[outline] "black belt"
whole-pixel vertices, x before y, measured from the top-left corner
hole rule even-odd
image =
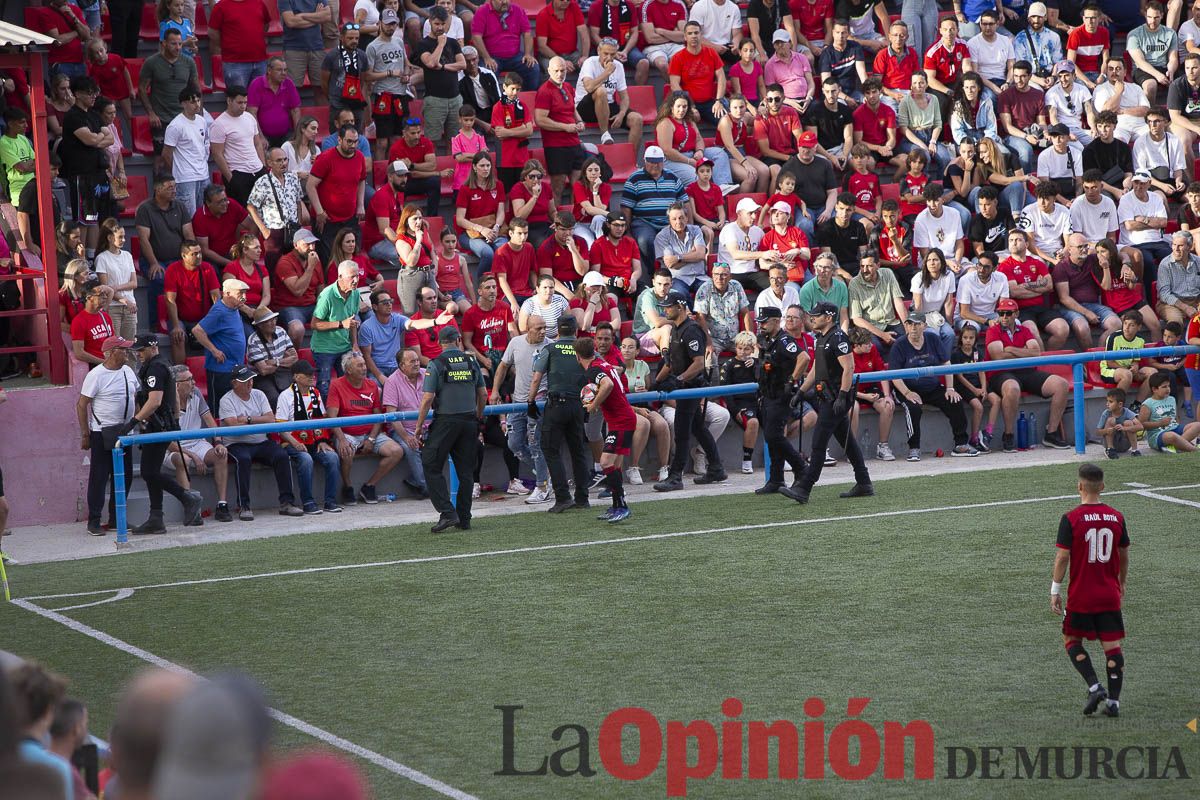
[[[574,394],[554,393],[548,393],[547,397],[548,401],[565,402],[573,401],[582,402],[579,396]]]

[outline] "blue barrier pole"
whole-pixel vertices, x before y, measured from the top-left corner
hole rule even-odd
[[[1072,366],[1073,386],[1073,403],[1075,435],[1075,450],[1078,455],[1084,455],[1086,448],[1086,420],[1084,391],[1084,382],[1085,368],[1083,362],[1077,362]]]
[[[457,493],[459,485],[458,477],[456,472],[453,457],[448,458],[449,476],[449,483],[450,501],[453,507],[457,507]]]
[[[115,501],[115,510],[116,542],[119,547],[128,544],[128,533],[126,499],[126,478],[124,468],[123,448],[119,442],[112,452],[113,462],[113,474]]]

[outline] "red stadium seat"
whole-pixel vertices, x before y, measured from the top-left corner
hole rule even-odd
[[[133,218],[139,205],[149,198],[149,183],[147,177],[143,175],[127,175],[127,186],[129,193],[129,197],[123,201],[124,205],[120,215],[121,218]]]
[[[1101,375],[1100,366],[1101,362],[1097,360],[1085,362],[1085,379],[1087,384],[1094,388],[1106,386]],[[1087,352],[1105,352],[1102,346],[1089,349]]]
[[[515,0],[515,4],[525,11],[531,21],[535,18],[540,11],[547,5],[543,0]]]
[[[541,165],[546,166],[546,161],[545,150],[542,148],[530,148],[529,153],[530,159],[538,161]]]
[[[223,57],[220,55],[211,55],[212,70],[212,74],[211,88],[216,91],[224,92],[226,88],[223,72]]]
[[[202,396],[207,400],[207,387],[205,361],[205,356],[190,356],[186,358],[186,365],[193,377],[197,389],[201,392]]]
[[[533,113],[536,91],[530,90],[519,92],[518,98],[525,107],[529,116],[530,121],[533,121],[534,111]]]
[[[160,295],[157,299],[158,325],[158,332],[165,334],[169,333],[168,326],[168,316],[167,303],[164,295]]]
[[[733,220],[736,215],[735,209],[738,201],[744,198],[750,198],[761,205],[766,203],[767,197],[765,193],[737,193],[726,196],[726,204],[727,216],[729,220]]]
[[[139,38],[144,41],[157,42],[160,40],[159,29],[159,23],[157,19],[156,4],[144,4],[142,8],[141,22],[139,32]]]
[[[193,57],[196,65],[198,78],[203,94],[211,94],[213,89],[206,77],[203,62],[198,54]]]
[[[393,300],[397,300],[397,309],[398,307],[398,281],[394,278],[389,280],[385,280],[382,289],[392,295]]]
[[[196,3],[194,17],[194,30],[195,36],[199,39],[207,39],[209,30],[207,15],[204,2]]]
[[[355,11],[354,7],[356,3],[342,3],[339,8],[339,17],[342,24],[354,22]]]
[[[609,182],[616,184],[623,184],[636,169],[636,155],[632,143],[625,142],[609,145],[599,145],[598,149],[612,169],[613,174]]]
[[[896,183],[887,183],[881,185],[881,196],[883,200],[893,199],[899,201],[900,195],[900,186]]]
[[[330,133],[329,126],[329,113],[328,108],[321,106],[314,106],[312,107],[301,107],[299,111],[300,117],[308,116],[312,116],[318,121],[319,129],[318,137],[323,138]]]
[[[150,123],[147,117],[143,116],[136,116],[131,120],[132,138],[132,146],[134,151],[142,155],[149,156],[153,156],[153,150],[152,131]]]
[[[311,349],[309,348],[298,348],[297,351],[298,358],[308,362],[315,367],[316,365],[315,358]],[[396,283],[393,280],[392,284]]]
[[[139,84],[141,67],[144,63],[144,59],[140,58],[130,58],[125,60],[131,79],[136,94]]]
[[[628,86],[630,101],[630,109],[642,114],[646,126],[652,126],[657,114],[657,107],[653,87],[646,85]]]
[[[1070,384],[1073,380],[1072,365],[1066,364],[1045,364],[1037,367],[1038,370],[1062,377]],[[1046,356],[1061,355],[1069,355],[1075,352],[1071,350],[1048,350],[1042,354]]]
[[[619,333],[620,337],[620,341],[633,335],[633,320],[624,320],[621,324]]]
[[[429,233],[435,252],[440,249],[440,239],[441,233],[446,225],[444,218],[440,216],[427,218]]]

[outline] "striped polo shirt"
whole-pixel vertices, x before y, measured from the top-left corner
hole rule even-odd
[[[667,226],[667,210],[673,203],[686,201],[686,195],[680,180],[670,173],[664,170],[658,179],[654,179],[643,169],[639,169],[630,176],[624,185],[621,202],[621,207],[632,209],[632,218],[659,227]]]

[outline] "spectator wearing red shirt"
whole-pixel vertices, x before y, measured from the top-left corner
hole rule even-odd
[[[941,38],[930,46],[924,55],[922,66],[929,83],[929,89],[946,102],[951,98],[955,85],[962,74],[974,69],[967,43],[958,38],[958,21],[951,16],[941,20],[939,27]]]
[[[798,293],[805,279],[805,274],[808,269],[811,256],[810,244],[806,235],[801,229],[792,225],[793,209],[787,202],[779,201],[771,205],[770,210],[771,227],[766,231],[758,246],[761,251],[772,250],[781,254],[781,261],[787,268],[787,278]]]
[[[404,458],[404,452],[400,445],[391,439],[383,429],[382,422],[333,429],[334,444],[339,456],[342,482],[342,504],[353,504],[357,497],[350,479],[354,456],[375,454],[380,457],[374,473],[360,488],[357,499],[367,504],[378,503],[376,485]],[[329,418],[363,416],[382,413],[381,390],[375,380],[369,376],[365,360],[359,351],[351,350],[342,355],[342,369],[344,374],[331,382],[326,405],[326,414]]]
[[[452,318],[444,323],[435,322],[441,315],[438,305],[438,295],[432,287],[425,287],[420,290],[418,297],[418,311],[409,319],[414,320],[434,320],[435,324],[431,327],[419,330],[409,326],[405,334],[404,345],[405,349],[414,349],[419,351],[422,366],[428,366],[429,361],[440,356],[442,349],[438,341],[441,330],[448,327],[457,328],[458,326]]]
[[[426,195],[425,216],[434,217],[440,215],[441,180],[450,177],[454,174],[452,168],[441,172],[437,169],[435,149],[431,140],[423,135],[421,121],[415,117],[405,122],[401,137],[394,138],[386,156],[389,162],[402,161],[407,169],[406,195]]]
[[[533,132],[533,111],[518,98],[522,88],[521,77],[512,71],[505,75],[502,88],[503,96],[493,107],[491,121],[492,129],[500,143],[500,157],[498,177],[506,191],[512,188],[519,179],[520,171],[529,159],[528,141]]]
[[[908,26],[899,20],[890,24],[888,36],[889,46],[879,51],[874,58],[873,69],[881,78],[884,103],[888,105],[894,112],[898,111],[900,101],[909,94],[911,86],[911,76],[922,69],[922,58],[915,50],[907,45],[908,37]]]
[[[300,347],[305,336],[306,326],[311,320],[318,294],[325,284],[321,260],[315,246],[320,241],[308,229],[300,228],[293,237],[293,249],[279,259],[275,267],[275,276],[277,283],[273,290],[272,308],[280,312],[280,321],[284,324],[296,347]]]
[[[797,46],[809,49],[813,63],[826,44],[832,41],[832,26],[835,15],[833,0],[790,0],[786,5],[785,13],[791,12],[793,40]]]
[[[572,216],[575,221],[574,234],[586,242],[585,252],[600,234],[600,226],[607,217],[613,192],[611,186],[601,178],[603,170],[600,160],[595,157],[590,157],[583,164],[580,178],[572,186]]]
[[[1092,3],[1084,8],[1082,16],[1083,24],[1071,30],[1067,38],[1066,49],[1067,59],[1075,64],[1077,77],[1090,90],[1094,90],[1098,82],[1104,65],[1108,61],[1111,49],[1111,40],[1108,28],[1100,26],[1101,9]]]
[[[506,303],[497,302],[499,290],[496,275],[484,275],[478,287],[478,302],[465,311],[462,318],[462,330],[465,349],[479,360],[481,368],[490,373],[493,367],[489,352],[503,353],[511,337],[517,334],[513,309]]]
[[[591,53],[591,41],[583,12],[575,0],[551,0],[536,16],[534,26],[537,32],[535,47],[539,63],[543,71],[548,69],[549,60],[557,55],[563,57],[568,62],[568,73],[576,73],[579,67]]]
[[[754,137],[757,142],[761,160],[769,167],[781,167],[788,159],[797,154],[799,137],[805,132],[802,121],[796,110],[784,104],[785,96],[782,87],[777,84],[773,84],[767,87],[765,100],[767,112],[759,115],[754,122]]]
[[[723,61],[715,49],[702,45],[701,24],[690,20],[685,26],[684,34],[685,46],[669,60],[668,74],[671,91],[683,90],[688,93],[701,117],[707,123],[715,126],[726,110],[722,102],[726,92],[726,81]]]
[[[646,85],[648,80],[650,62],[644,51],[648,45],[642,33],[643,13],[647,4],[629,0],[594,0],[587,12],[588,26],[592,49],[597,49],[601,38],[612,38],[616,40],[619,48],[616,58],[627,68],[632,66],[635,73],[634,79],[635,85]]]
[[[545,180],[545,170],[537,160],[529,160],[522,170],[520,180],[509,193],[510,206],[513,219],[521,218],[528,222],[529,242],[535,249],[550,236],[550,222],[552,191],[550,183]]]
[[[551,178],[552,196],[556,200],[562,196],[563,189],[568,180],[572,182],[578,179],[579,171],[587,157],[587,152],[582,148],[579,133],[584,129],[584,124],[575,104],[573,87],[566,83],[567,63],[564,58],[551,58],[548,67],[549,80],[537,90],[534,103],[534,123],[542,132],[542,139],[545,150],[547,170]]]
[[[116,53],[110,53],[107,46],[102,38],[96,37],[89,40],[86,48],[87,62],[87,73],[100,87],[101,95],[113,100],[121,110],[127,120],[132,120],[132,97],[135,92],[131,76],[124,58]]]
[[[1040,331],[1045,331],[1048,350],[1060,349],[1065,343],[1070,333],[1070,327],[1053,301],[1057,294],[1049,268],[1046,263],[1028,252],[1028,239],[1025,230],[1014,229],[1009,231],[1008,243],[1010,255],[999,263],[998,269],[1009,281],[1009,296],[1017,302],[1020,322],[1030,329],[1042,344]]]
[[[497,249],[492,270],[499,282],[500,290],[515,313],[519,310],[524,302],[535,293],[538,271],[535,248],[528,240],[528,224],[519,219],[514,219],[509,225],[509,241]]]
[[[209,49],[212,56],[221,56],[223,74],[226,85],[247,87],[255,78],[266,75],[267,57],[266,44],[271,18],[264,0],[222,0],[212,8],[209,20]]]
[[[193,233],[200,245],[203,259],[217,268],[223,267],[231,262],[230,251],[243,233],[257,234],[254,223],[244,206],[228,196],[225,186],[219,184],[209,184],[204,191],[204,203],[192,217]]]
[[[497,182],[490,152],[484,151],[473,156],[471,173],[466,184],[459,189],[456,200],[455,226],[459,233],[459,243],[462,248],[475,254],[478,259],[475,277],[477,286],[482,275],[491,271],[495,251],[508,241],[500,232],[504,225],[506,216],[505,191]]]
[[[633,297],[636,292],[643,270],[640,250],[636,241],[627,234],[628,224],[624,216],[618,212],[613,212],[609,216],[604,229],[604,235],[593,243],[589,253],[591,269],[598,272],[608,280],[608,284],[614,294],[623,297]]]
[[[358,149],[359,132],[355,126],[343,126],[338,132],[338,142],[336,147],[321,153],[314,161],[306,188],[309,201],[315,212],[314,226],[326,253],[331,249],[334,238],[342,227],[349,227],[360,233],[359,221],[365,217],[365,181],[367,174],[365,158]]]
[[[280,56],[274,56],[268,60],[267,74],[255,78],[248,87],[247,111],[258,120],[261,133],[267,140],[271,148],[280,147],[291,136],[299,120],[300,98],[297,88],[287,74],[286,61]]]
[[[563,293],[573,292],[580,279],[587,273],[590,267],[588,260],[590,245],[586,239],[576,234],[578,227],[574,215],[564,211],[556,214],[551,237],[545,240],[537,251],[537,261],[539,268],[539,274],[550,274],[557,280],[556,291]]]
[[[669,59],[683,48],[684,36],[684,27],[688,18],[688,7],[680,0],[648,0],[641,5],[642,23],[642,38],[646,44],[645,53],[648,64],[655,66],[666,80],[669,76]]]
[[[171,336],[172,358],[175,363],[184,363],[186,344],[193,327],[202,320],[212,306],[220,297],[220,285],[217,274],[211,265],[203,261],[199,244],[193,240],[185,240],[180,247],[180,260],[172,263],[166,269],[164,280],[164,289],[168,319],[168,330]]]
[[[96,281],[91,281],[84,286],[85,295],[84,308],[71,320],[70,333],[74,357],[92,367],[103,362],[104,356],[101,347],[105,339],[115,334],[115,328],[111,318],[105,309],[111,301],[113,293],[111,288],[103,285]]]
[[[45,8],[29,7],[24,10],[24,27],[57,39],[50,47],[48,57],[51,76],[60,73],[66,74],[73,78],[87,75],[88,70],[84,57],[84,44],[90,39],[92,34],[79,7],[64,0],[49,0]]]
[[[906,157],[896,153],[898,138],[898,118],[895,110],[882,102],[882,89],[881,80],[873,74],[863,85],[864,101],[853,111],[854,133],[855,144],[862,143],[866,145],[878,161],[891,163],[898,170],[902,170],[907,163]]]
[[[1050,400],[1043,442],[1049,446],[1061,449],[1068,446],[1062,430],[1062,420],[1068,397],[1068,382],[1061,377],[1032,368],[991,371],[988,377],[989,386],[1000,393],[1005,432],[1002,438],[1003,452],[1014,452],[1016,426],[1021,393],[1037,394]],[[997,303],[999,323],[988,326],[985,342],[988,361],[1036,357],[1042,355],[1042,349],[1034,335],[1028,328],[1017,322],[1018,305],[1015,300],[1004,298]]]
[[[404,209],[409,170],[402,160],[389,161],[387,169],[387,181],[377,190],[368,203],[366,217],[363,226],[363,245],[371,259],[388,262],[396,270],[401,265],[394,245],[398,234],[398,224]]]

